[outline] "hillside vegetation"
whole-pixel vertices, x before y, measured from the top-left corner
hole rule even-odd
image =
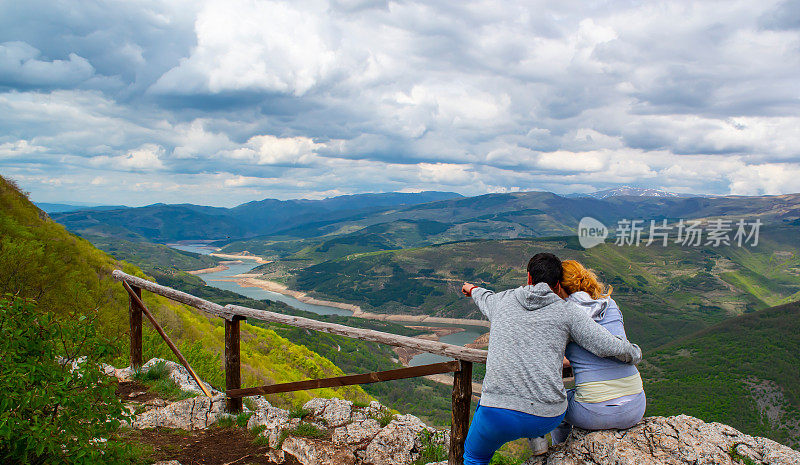
[[[127,365],[128,341],[127,295],[121,285],[110,278],[112,269],[119,268],[130,274],[146,277],[138,267],[116,260],[95,248],[87,241],[71,234],[38,209],[11,183],[0,177],[0,271],[0,294],[9,294],[37,300],[37,311],[52,313],[57,319],[70,320],[85,316],[95,320],[101,333],[115,349],[106,358],[118,366]],[[273,330],[245,324],[242,328],[242,375],[244,386],[283,382],[344,374],[341,370],[328,360],[305,347],[294,344]],[[218,387],[224,387],[221,355],[223,351],[224,327],[220,319],[206,316],[193,309],[145,292],[144,301],[203,378]],[[316,396],[336,396],[362,401],[372,399],[359,387],[347,387],[334,390],[330,389],[292,393],[274,396],[271,400],[280,405],[295,405]],[[147,330],[145,334],[145,357],[174,358],[167,347],[153,331]]]
[[[725,423],[752,435],[768,437],[796,448],[800,445],[800,325],[800,303],[795,302],[731,319],[646,354],[645,361],[640,365],[648,399],[647,415],[672,415],[680,412],[709,421]]]

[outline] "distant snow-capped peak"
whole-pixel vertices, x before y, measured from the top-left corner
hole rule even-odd
[[[629,186],[623,186],[615,188],[602,190],[593,193],[585,194],[573,194],[569,197],[591,197],[599,199],[603,199],[611,197],[624,196],[649,197],[668,197],[672,198],[683,197],[692,197],[692,194],[686,194],[670,192],[658,189],[633,187]]]

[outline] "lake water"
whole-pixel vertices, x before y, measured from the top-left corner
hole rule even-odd
[[[256,300],[266,300],[283,302],[290,306],[301,310],[313,312],[317,314],[351,316],[351,311],[334,307],[308,304],[293,297],[255,287],[243,287],[232,281],[220,281],[236,275],[246,273],[259,265],[253,260],[242,259],[243,264],[227,264],[227,270],[197,275],[209,285],[217,288],[231,291]],[[171,247],[181,250],[207,255],[214,251],[211,249],[196,245],[171,245]]]
[[[329,306],[308,304],[290,296],[254,287],[243,287],[232,281],[219,281],[223,279],[230,279],[235,275],[247,273],[258,265],[254,260],[248,260],[243,257],[243,264],[227,264],[228,270],[197,275],[210,286],[238,293],[247,297],[259,300],[281,301],[294,308],[319,314],[351,316],[351,311]],[[487,328],[482,327],[424,323],[419,323],[420,325],[442,327],[460,327],[466,330],[441,337],[440,342],[463,346],[474,341],[477,337],[486,332]],[[415,366],[452,360],[447,357],[433,354],[423,353],[415,356],[409,362],[410,366]],[[207,255],[215,251],[200,244],[178,245],[171,243],[171,247],[181,250]],[[418,323],[406,323],[413,326]]]

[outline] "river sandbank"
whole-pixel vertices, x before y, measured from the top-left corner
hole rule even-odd
[[[304,292],[292,290],[280,283],[256,278],[251,274],[243,274],[234,276],[229,279],[219,279],[215,281],[223,281],[236,282],[239,286],[246,287],[255,287],[289,296],[308,304],[333,307],[351,311],[355,313],[362,310],[356,305],[317,299],[309,296]]]
[[[228,254],[213,252],[208,255],[219,258],[225,258],[241,260],[252,260],[259,264],[264,264],[272,262],[272,260],[268,260],[262,257],[254,255],[248,253],[234,254]]]
[[[187,271],[187,273],[194,275],[199,275],[204,274],[224,271],[228,269],[228,267],[224,265],[219,265],[214,267],[201,269],[199,270]]]
[[[364,311],[359,308],[359,312],[354,312],[354,316],[362,318],[395,322],[410,322],[440,324],[446,324],[489,327],[491,322],[484,320],[440,317],[425,315],[388,314],[380,314]]]

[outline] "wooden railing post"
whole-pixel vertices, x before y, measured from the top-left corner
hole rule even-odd
[[[245,319],[237,316],[230,320],[225,320],[225,367],[226,391],[241,388],[240,355],[240,321]],[[226,408],[229,413],[238,413],[242,412],[242,398],[234,398],[226,397]]]
[[[142,310],[130,295],[129,298],[129,310],[130,332],[130,363],[132,368],[136,370],[141,369],[143,356],[142,351]],[[130,286],[136,295],[141,299],[141,287]]]
[[[448,461],[448,465],[463,465],[463,461],[464,447],[469,427],[469,419],[472,394],[472,362],[461,361],[461,370],[454,372],[454,378],[452,396],[452,411],[449,454]]]

